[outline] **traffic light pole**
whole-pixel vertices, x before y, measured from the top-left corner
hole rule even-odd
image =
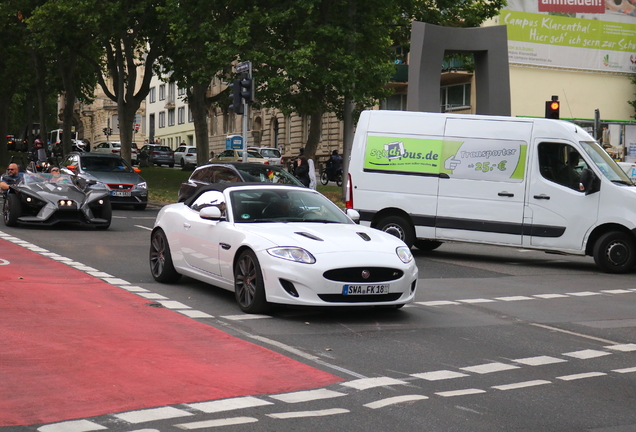
[[[248,101],[243,97],[243,113],[242,124],[243,146],[243,162],[247,162],[247,157],[248,121]],[[252,66],[250,61],[247,74],[247,78],[251,81],[252,77]]]

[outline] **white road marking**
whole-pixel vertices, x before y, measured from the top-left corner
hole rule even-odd
[[[105,427],[87,420],[75,420],[73,421],[69,421],[53,424],[42,426],[37,429],[40,432],[86,432],[99,430],[103,430],[108,429]]]
[[[416,302],[416,304],[419,304],[425,306],[433,306],[452,305],[456,305],[460,304],[458,302],[450,301],[429,301],[427,302]]]
[[[237,321],[243,320],[262,319],[271,318],[273,317],[268,315],[250,314],[243,314],[241,315],[232,315],[222,316],[219,318],[223,318],[228,320]]]
[[[506,370],[517,369],[520,367],[518,366],[497,362],[461,368],[459,369],[480,374],[492,373]]]
[[[191,309],[191,307],[177,301],[163,300],[159,300],[158,303],[159,303],[166,308],[171,309]]]
[[[214,316],[198,310],[178,310],[176,311],[180,313],[191,318],[214,318]]]
[[[619,294],[630,293],[633,291],[622,289],[614,289],[612,290],[602,290],[600,291],[604,293],[615,294]]]
[[[626,352],[636,351],[636,344],[632,343],[628,343],[630,344],[625,344],[613,345],[605,346],[604,348],[615,350],[619,351]]]
[[[439,380],[452,379],[456,378],[470,376],[467,374],[445,370],[441,370],[439,371],[435,371],[423,373],[411,374],[411,376],[418,378],[424,379],[430,381],[435,381]]]
[[[330,409],[314,411],[291,412],[285,413],[279,413],[267,414],[268,417],[280,419],[300,418],[305,417],[315,417],[333,415],[348,413],[351,411],[345,409],[333,408],[335,409]]]
[[[611,355],[612,353],[597,350],[587,349],[588,350],[583,350],[561,354],[563,355],[580,359],[587,359],[601,357],[607,355]]]
[[[152,231],[153,228],[152,227],[148,227],[140,225],[133,225],[136,227],[147,230]]]
[[[400,403],[409,402],[420,400],[425,400],[429,398],[427,396],[419,395],[406,395],[402,396],[399,396],[388,398],[365,404],[362,406],[372,409],[376,409]]]
[[[636,372],[636,367],[630,367],[632,368],[628,368],[612,370],[612,372],[623,373],[631,373]]]
[[[211,401],[195,403],[185,404],[190,407],[206,413],[215,413],[239,409],[256,407],[260,406],[273,405],[273,403],[265,400],[250,396]]]
[[[131,284],[127,281],[119,278],[112,277],[114,278],[102,278],[104,281],[112,285],[124,285]]]
[[[535,300],[531,297],[523,296],[508,296],[506,297],[500,297],[494,298],[497,300],[509,302],[510,301],[516,301],[531,300]]]
[[[485,393],[487,392],[485,390],[477,389],[473,389],[467,389],[450,391],[438,392],[434,394],[444,397],[451,397],[476,394]]]
[[[535,356],[537,357],[532,357],[512,360],[512,361],[523,364],[531,366],[537,366],[556,363],[567,362],[568,360],[553,357],[549,356]]]
[[[230,418],[211,420],[180,424],[176,424],[175,427],[185,430],[189,430],[209,428],[227,426],[245,424],[258,422],[258,419],[251,417],[238,417],[234,418]]]
[[[544,299],[563,298],[566,298],[570,296],[568,296],[563,294],[541,294],[537,295],[534,295],[534,297],[536,297]]]
[[[146,289],[138,286],[132,286],[123,285],[125,286],[120,286],[118,287],[131,292],[147,292],[150,291]]]
[[[96,278],[114,278],[115,276],[109,274],[101,271],[96,271],[92,272],[86,272],[90,275]]]
[[[492,386],[492,388],[504,391],[506,390],[510,390],[529,387],[543,385],[547,384],[551,384],[551,381],[543,380],[535,380],[531,381],[521,382],[504,385]]]
[[[588,373],[584,373],[569,375],[557,377],[555,378],[561,380],[568,381],[582,379],[607,375],[606,373],[600,372],[590,372]]]
[[[342,383],[343,386],[354,388],[358,390],[365,390],[371,388],[384,386],[397,385],[404,385],[408,382],[388,377],[378,377],[376,378],[368,378],[360,379]]]
[[[335,391],[324,389],[319,389],[315,390],[301,391],[290,393],[274,395],[270,395],[271,398],[279,400],[283,402],[290,403],[297,403],[318,400],[333,398],[337,397],[346,396],[347,394]]]
[[[168,298],[162,295],[155,293],[138,293],[137,295],[147,299],[160,300],[164,300],[168,299]]]
[[[553,331],[559,332],[576,336],[592,340],[594,340],[609,344],[617,345],[619,343],[608,340],[592,336],[579,333],[561,329],[554,327],[542,324],[534,323],[529,323],[529,325],[546,329]]]
[[[585,291],[581,292],[577,292],[567,293],[567,295],[574,296],[581,296],[579,297],[588,296],[593,296],[600,295],[600,293],[596,292]]]
[[[172,407],[167,406],[167,407],[156,408],[141,410],[126,412],[127,413],[114,414],[114,416],[129,423],[138,423],[182,417],[195,415],[189,412]]]
[[[491,299],[480,298],[476,298],[474,299],[462,299],[458,300],[459,302],[471,304],[480,303],[484,303],[495,302],[495,300]]]

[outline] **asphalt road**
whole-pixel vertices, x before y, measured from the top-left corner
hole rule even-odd
[[[194,319],[345,379],[339,383],[307,393],[255,395],[254,399],[222,401],[211,405],[184,404],[132,413],[111,413],[88,419],[69,419],[69,423],[5,428],[1,430],[46,432],[104,430],[120,431],[245,430],[268,431],[290,430],[405,431],[563,431],[636,432],[636,274],[608,275],[597,271],[591,258],[554,255],[518,249],[447,243],[432,253],[415,252],[420,273],[416,302],[400,310],[281,308],[266,316],[245,316],[235,304],[233,294],[185,277],[176,285],[156,284],[148,270],[149,236],[157,210],[151,206],[145,212],[116,208],[111,228],[106,232],[71,227],[50,229],[0,227],[1,231],[93,267],[210,317]]]

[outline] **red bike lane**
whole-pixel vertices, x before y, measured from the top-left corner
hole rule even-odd
[[[338,377],[301,363],[262,347],[242,340],[168,309],[148,307],[148,300],[78,270],[0,238],[0,427],[42,424],[161,406],[250,395],[281,393],[315,388],[343,381]]]

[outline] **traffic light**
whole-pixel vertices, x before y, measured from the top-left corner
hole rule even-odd
[[[243,109],[243,105],[241,93],[241,79],[237,79],[228,86],[232,89],[231,100],[232,98],[232,103],[228,108],[233,111],[237,114],[242,115],[244,111]]]
[[[560,107],[560,103],[557,96],[552,96],[552,101],[545,101],[545,118],[552,119],[560,119],[560,112],[559,114]]]
[[[254,98],[253,79],[248,77],[247,74],[243,74],[241,81],[240,79],[241,96],[245,101],[245,103],[249,103],[253,102]]]
[[[103,127],[103,131],[104,135],[107,135],[108,137],[109,133],[109,128],[105,127],[104,129]]]

